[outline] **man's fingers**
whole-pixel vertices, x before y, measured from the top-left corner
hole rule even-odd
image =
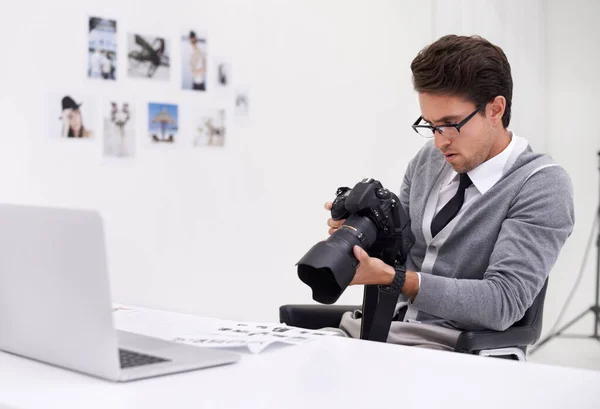
[[[337,221],[330,218],[329,220],[328,218],[327,225],[330,227],[336,229],[343,225],[345,221],[346,220],[337,220]]]
[[[327,221],[328,228],[329,226],[328,234],[331,235],[340,227],[344,224],[345,220],[346,219],[340,220],[334,220],[330,217]],[[332,209],[332,202],[326,202],[324,205],[325,209],[330,210]]]

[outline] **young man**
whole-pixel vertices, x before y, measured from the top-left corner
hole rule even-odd
[[[419,96],[421,115],[413,125],[414,133],[430,139],[409,163],[400,192],[400,199],[411,220],[411,227],[416,239],[406,265],[406,272],[398,271],[357,247],[353,250],[360,263],[352,284],[370,284],[387,285],[402,283],[402,293],[398,305],[398,321],[392,322],[388,342],[452,350],[461,331],[482,329],[505,330],[522,317],[542,288],[565,242],[572,232],[574,221],[573,193],[570,178],[549,156],[534,153],[526,140],[509,129],[511,114],[512,80],[509,62],[501,49],[482,38],[447,35],[423,49],[412,62],[413,84]],[[339,326],[348,336],[359,337],[361,319],[347,312]],[[328,220],[330,234],[344,222]]]

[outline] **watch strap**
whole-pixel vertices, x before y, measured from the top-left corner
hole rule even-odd
[[[383,285],[379,287],[383,291],[399,294],[402,293],[402,289],[404,285],[406,277],[406,271],[404,267],[395,266],[395,274],[392,283],[389,285]]]

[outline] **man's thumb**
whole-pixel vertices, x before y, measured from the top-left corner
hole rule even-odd
[[[367,254],[360,246],[356,245],[355,245],[353,249],[354,254],[356,258],[357,258],[359,262],[362,262],[363,260],[367,255]]]

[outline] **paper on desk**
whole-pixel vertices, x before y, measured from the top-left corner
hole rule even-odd
[[[115,324],[118,329],[201,347],[220,347],[224,348],[245,347],[252,353],[259,353],[269,346],[275,343],[282,343],[290,345],[298,345],[325,336],[339,335],[335,332],[324,330],[311,330],[288,326],[284,324],[246,322],[200,317],[188,314],[176,313],[124,305],[114,305],[113,312]]]

